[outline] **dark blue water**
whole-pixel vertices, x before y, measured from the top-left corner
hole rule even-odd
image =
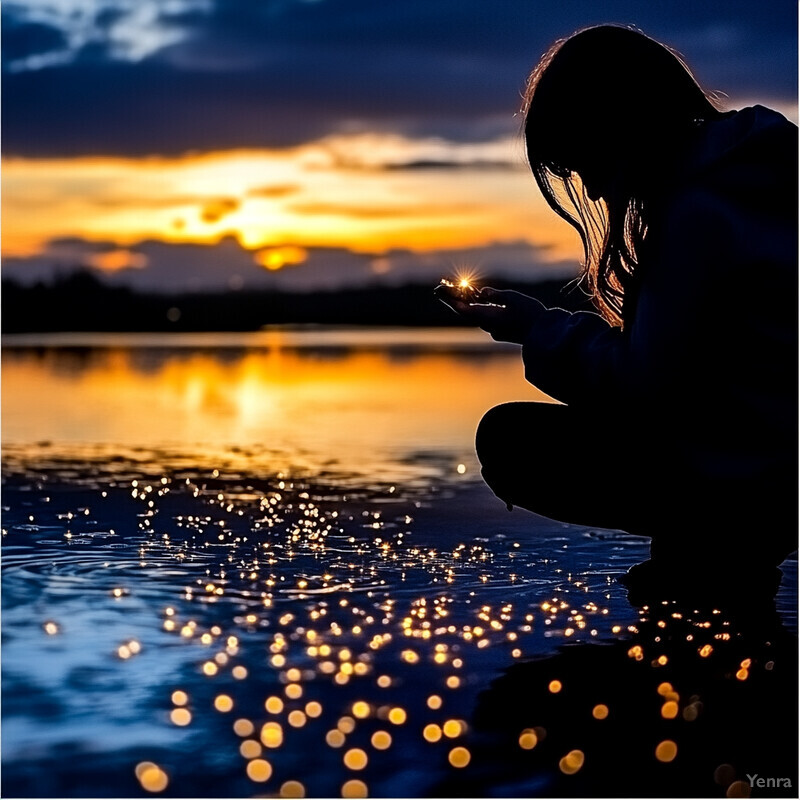
[[[653,607],[631,601],[617,578],[648,555],[646,541],[622,533],[569,527],[518,510],[510,514],[476,479],[453,474],[451,459],[416,455],[395,464],[401,482],[338,471],[272,473],[260,466],[242,470],[241,460],[194,467],[191,454],[148,451],[112,458],[42,449],[5,449],[3,513],[2,783],[4,797],[94,797],[405,796],[660,795],[685,786],[684,796],[722,796],[756,768],[797,773],[791,740],[763,720],[764,709],[779,702],[791,704],[797,561],[787,561],[777,601],[753,597],[754,625],[713,608]],[[662,742],[675,743],[678,755],[664,761],[656,753]],[[668,702],[675,703],[675,719],[661,713]],[[729,714],[743,725],[734,738]]]

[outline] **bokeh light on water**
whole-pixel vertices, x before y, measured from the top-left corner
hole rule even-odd
[[[502,506],[489,526],[468,521],[477,504],[491,499],[472,479],[453,486],[451,463],[427,463],[407,485],[360,488],[344,475],[340,484],[281,474],[260,478],[222,470],[149,472],[169,455],[153,453],[147,462],[119,459],[110,471],[102,461],[59,461],[58,453],[32,467],[11,448],[6,461],[4,540],[4,606],[6,695],[5,720],[7,770],[27,787],[26,762],[59,770],[82,786],[103,785],[129,795],[137,764],[156,764],[139,770],[138,782],[144,790],[201,793],[204,782],[225,781],[223,794],[248,795],[261,782],[277,789],[292,780],[318,796],[360,791],[398,793],[400,776],[410,772],[422,794],[439,768],[465,766],[469,752],[455,743],[466,731],[473,698],[495,671],[527,654],[551,652],[557,642],[611,636],[612,620],[634,619],[607,576],[572,574],[574,559],[560,525],[545,526],[536,542],[527,540],[523,516],[505,523]],[[85,775],[59,753],[65,748],[84,751]],[[44,703],[55,715],[42,738]],[[201,781],[192,762],[201,756],[206,767]],[[588,536],[576,548],[590,551],[598,543]]]
[[[290,451],[277,440],[256,443],[209,433],[209,447],[159,444],[163,428],[139,447],[128,441],[7,442],[4,451],[3,522],[3,786],[6,796],[403,796],[568,793],[559,782],[589,780],[615,747],[625,750],[618,722],[641,712],[639,769],[683,769],[719,686],[734,707],[787,668],[784,655],[770,631],[772,651],[746,637],[725,615],[666,606],[664,612],[631,604],[616,578],[648,554],[645,541],[621,533],[571,527],[506,508],[483,487],[463,441],[431,438],[428,428],[385,430],[372,458],[344,459],[331,443],[349,432],[340,426],[325,443]],[[723,792],[744,775],[733,750],[708,756],[708,780]],[[405,356],[421,374],[426,358],[453,361],[444,378],[488,367],[457,356],[418,352]],[[168,359],[195,358],[194,353],[163,354],[135,380],[162,380]],[[791,590],[783,588],[784,619],[791,623]],[[356,382],[348,401],[357,407],[365,386]],[[152,409],[144,405],[138,430],[145,430]],[[453,397],[469,388],[456,382],[446,390]],[[417,413],[395,401],[394,415]],[[491,369],[519,369],[515,361]]]

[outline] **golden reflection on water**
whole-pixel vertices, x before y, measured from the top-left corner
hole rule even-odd
[[[5,350],[3,367],[2,406],[5,444],[26,444],[42,441],[152,447],[202,444],[204,448],[259,445],[290,453],[305,449],[328,456],[365,459],[373,452],[419,444],[425,447],[450,446],[469,451],[477,421],[490,406],[513,399],[541,400],[543,396],[523,380],[520,360],[514,351],[488,349],[479,357],[440,350],[335,349],[301,350],[287,348],[277,334],[257,349],[142,349],[119,347],[103,349]]]
[[[588,781],[603,763],[585,733],[611,739],[624,723],[627,694],[639,692],[648,736],[641,737],[647,762],[683,767],[692,751],[683,727],[702,717],[705,694],[680,680],[681,655],[704,668],[721,661],[736,631],[715,610],[709,618],[665,602],[648,626],[648,614],[636,614],[637,625],[621,625],[611,606],[611,578],[601,572],[565,572],[533,543],[513,537],[478,538],[468,525],[450,540],[414,523],[411,493],[396,507],[398,481],[353,497],[280,471],[268,479],[225,475],[225,468],[192,465],[190,472],[123,473],[94,483],[89,500],[58,509],[58,521],[92,533],[85,507],[123,496],[141,537],[135,559],[143,569],[147,560],[181,569],[180,579],[158,598],[157,634],[190,654],[191,672],[165,686],[162,720],[176,736],[197,737],[215,719],[231,740],[213,745],[231,747],[239,777],[252,783],[248,790],[295,798],[316,791],[314,775],[293,758],[313,752],[313,769],[331,769],[331,786],[345,797],[366,797],[417,746],[467,783],[487,765],[480,728],[466,701],[490,653],[505,662],[535,653],[543,638],[586,645],[597,637],[622,636],[601,672],[563,669],[563,661],[531,661],[538,671],[496,706],[503,715],[521,710],[501,742],[504,756],[556,773],[559,780]],[[3,390],[7,429],[23,443],[25,426],[44,407],[92,416],[92,441],[157,444],[190,428],[212,445],[245,444],[249,438],[281,443],[280,437],[331,452],[358,456],[362,467],[372,446],[470,441],[478,415],[490,404],[516,396],[508,388],[520,378],[516,357],[468,358],[441,352],[404,355],[369,350],[322,354],[270,348],[247,352],[159,352],[145,357],[131,350],[98,351],[68,369],[59,355],[13,355]],[[146,792],[179,791],[182,777],[175,763],[152,751],[153,762],[130,762],[141,787]],[[727,681],[745,692],[775,665],[773,649],[768,662],[749,651],[737,655]],[[156,651],[151,638],[120,632],[115,669],[135,669]],[[102,587],[103,601],[123,610],[142,598],[141,584],[119,577]],[[62,441],[72,429],[55,415],[37,437]],[[50,611],[37,620],[37,634],[51,637],[63,631]],[[618,669],[641,669],[640,686],[616,682]],[[453,476],[469,470],[460,456],[448,463]],[[32,523],[43,510],[26,506],[24,519]],[[250,393],[257,398],[248,404],[235,400]],[[534,584],[542,574],[558,581]]]

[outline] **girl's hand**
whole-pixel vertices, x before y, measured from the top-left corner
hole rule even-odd
[[[438,298],[466,320],[478,326],[489,333],[495,340],[522,344],[539,316],[546,310],[545,306],[536,299],[518,292],[509,290],[497,290],[487,287],[481,289],[473,301],[465,302],[449,287],[440,284],[434,291]]]

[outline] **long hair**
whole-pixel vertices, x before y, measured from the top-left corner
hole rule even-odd
[[[630,27],[604,25],[588,28],[553,44],[530,75],[524,97],[524,132],[529,165],[548,205],[579,232],[585,254],[580,279],[600,313],[613,325],[622,326],[635,299],[637,272],[660,189],[664,188],[682,152],[702,123],[721,114],[715,98],[702,90],[677,52]],[[605,177],[602,197],[587,191],[598,174]]]

